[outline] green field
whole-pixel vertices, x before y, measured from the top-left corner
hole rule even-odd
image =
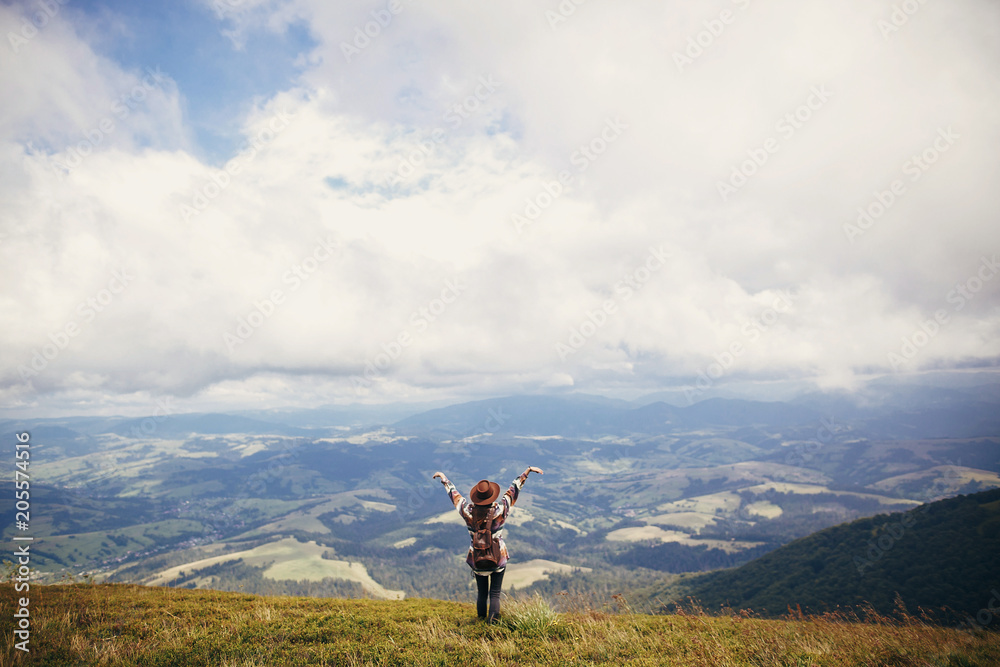
[[[569,604],[573,612],[556,613],[538,600],[506,601],[502,624],[490,627],[476,620],[473,605],[421,599],[386,601],[249,596],[244,594],[107,584],[31,587],[32,634],[27,655],[14,648],[12,609],[16,593],[8,583],[0,588],[3,611],[0,622],[3,645],[0,667],[91,665],[161,667],[247,667],[280,666],[547,665],[805,666],[988,667],[1000,664],[1000,637],[995,633],[973,633],[924,625],[914,619],[821,617],[764,620],[742,615],[710,616],[697,612],[661,616],[621,613]],[[627,602],[619,598],[607,602],[627,610]]]

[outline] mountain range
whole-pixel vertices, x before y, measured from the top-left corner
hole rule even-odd
[[[1000,384],[926,386],[873,382],[853,393],[805,393],[781,402],[715,397],[689,405],[664,402],[662,392],[632,401],[576,394],[510,396],[449,405],[337,406],[305,410],[243,411],[237,414],[159,414],[138,418],[90,417],[3,421],[0,430],[9,442],[23,429],[32,434],[32,529],[37,539],[34,565],[43,581],[71,575],[115,581],[295,594],[465,598],[472,583],[462,562],[468,538],[433,472],[444,470],[462,491],[484,476],[505,485],[530,464],[546,471],[530,477],[510,518],[507,539],[512,556],[506,586],[513,590],[547,591],[570,576],[577,587],[648,587],[658,582],[679,594],[676,577],[759,562],[771,551],[832,526],[892,512],[905,512],[927,502],[1000,487]]]

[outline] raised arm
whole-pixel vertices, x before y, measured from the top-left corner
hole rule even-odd
[[[438,471],[433,474],[432,479],[439,479],[444,486],[449,495],[449,496],[456,508],[458,509],[464,498],[446,476],[443,472]]]
[[[529,475],[529,473],[534,472],[538,474],[544,474],[542,470],[538,468],[533,466],[529,466],[519,477],[522,484],[525,482]]]
[[[536,467],[530,466],[520,475],[514,479],[504,495],[507,511],[514,505],[519,495],[520,490],[530,473],[535,472],[539,474],[543,474],[542,470]]]

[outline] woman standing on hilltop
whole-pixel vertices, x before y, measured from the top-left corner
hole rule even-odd
[[[489,601],[488,623],[492,624],[498,620],[500,609],[500,595],[504,571],[509,556],[502,535],[502,530],[510,510],[517,500],[520,489],[531,472],[544,474],[538,467],[528,467],[520,476],[514,479],[499,502],[499,484],[483,479],[470,490],[469,499],[464,498],[442,472],[435,472],[432,478],[440,478],[456,508],[468,527],[472,541],[466,561],[476,578],[478,592],[477,612],[480,619],[487,619],[487,597]]]

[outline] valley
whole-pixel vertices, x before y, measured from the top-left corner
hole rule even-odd
[[[1000,441],[995,402],[924,397],[942,416],[954,413],[950,433],[913,434],[911,413],[888,401],[877,407],[849,405],[840,399],[789,404],[712,398],[685,409],[656,401],[642,406],[590,396],[517,396],[437,408],[387,424],[330,419],[325,426],[286,424],[269,415],[171,415],[140,431],[133,420],[39,420],[28,424],[3,423],[3,432],[28,429],[38,446],[32,463],[36,577],[47,583],[67,578],[265,593],[335,595],[349,597],[466,599],[474,584],[464,563],[468,535],[432,473],[442,469],[463,491],[485,476],[505,486],[528,465],[540,466],[546,475],[530,477],[509,519],[506,537],[512,557],[507,581],[512,590],[542,590],[551,577],[574,577],[580,586],[655,580],[739,565],[824,528],[872,515],[909,510],[921,503],[1000,486]]]

